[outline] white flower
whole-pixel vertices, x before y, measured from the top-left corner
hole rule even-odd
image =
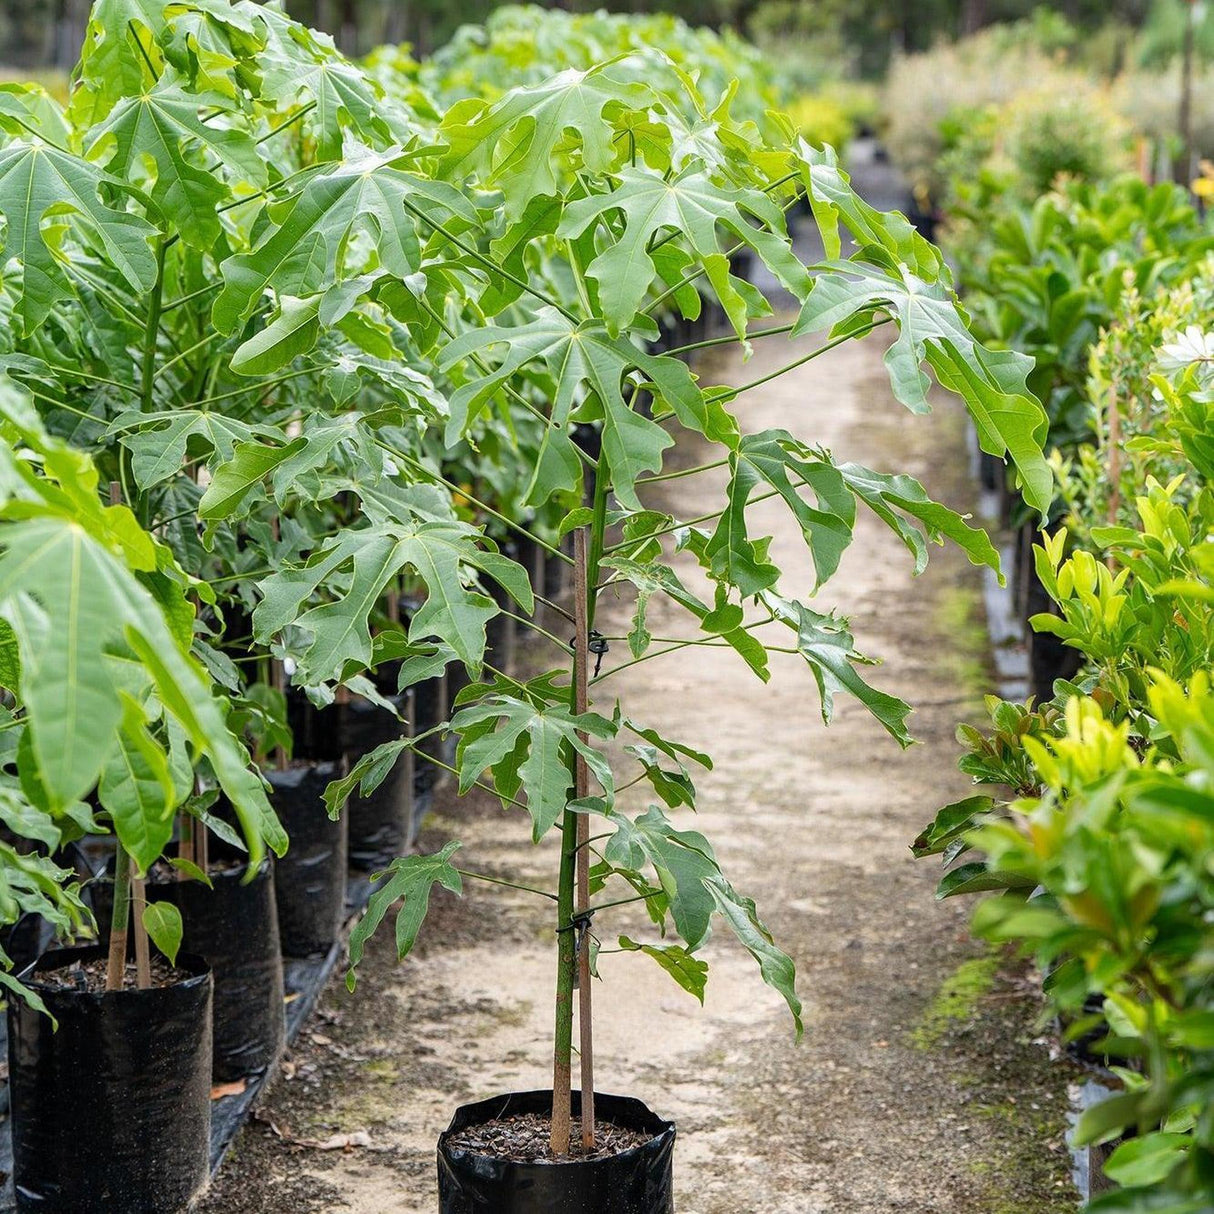
[[[1214,332],[1204,332],[1198,325],[1191,325],[1173,340],[1163,345],[1160,353],[1159,364],[1162,371],[1171,372],[1182,370],[1197,362],[1214,363]]]

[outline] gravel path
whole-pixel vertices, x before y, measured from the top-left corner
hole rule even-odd
[[[771,684],[762,686],[728,650],[694,649],[635,667],[607,685],[674,736],[713,752],[718,768],[702,780],[699,828],[716,841],[723,865],[797,962],[808,1033],[798,1047],[779,997],[759,984],[750,959],[721,936],[704,953],[712,966],[705,1009],[670,983],[647,958],[604,956],[596,999],[600,1087],[639,1096],[678,1121],[678,1214],[1039,1214],[1075,1209],[1064,1142],[1067,1073],[1039,1028],[1032,983],[1014,963],[984,954],[966,935],[966,906],[933,901],[936,865],[912,860],[907,845],[940,803],[965,793],[968,781],[955,770],[954,722],[977,714],[989,679],[978,575],[956,552],[933,549],[932,567],[916,582],[897,539],[867,519],[823,602],[851,612],[860,648],[887,660],[872,678],[918,707],[911,726],[921,744],[902,754],[856,704],[842,703],[829,733],[820,722],[812,680],[797,658],[776,656]],[[397,968],[384,932],[351,998],[337,982],[201,1211],[221,1214],[436,1214],[433,1143],[458,1100],[547,1085],[553,961],[548,906],[495,887],[478,886],[461,901],[439,893],[416,956]],[[882,470],[907,469],[956,506],[972,501],[962,417],[947,401],[928,419],[914,419],[891,400],[880,361],[883,348],[874,339],[827,356],[745,398],[739,407],[747,429],[783,426]],[[551,882],[553,848],[528,848],[526,824],[480,797],[457,803],[446,797],[423,833],[427,849],[458,835],[468,866]],[[754,507],[792,589],[807,590],[811,575],[792,519],[773,502]],[[803,350],[779,337],[763,343],[747,366],[734,355],[697,368],[705,380],[732,383],[757,378]],[[715,472],[670,482],[663,503],[685,518],[713,510],[722,483]],[[668,636],[686,626],[674,613],[655,610],[650,630]],[[325,1151],[302,1145],[349,1135],[368,1145]],[[630,906],[612,930],[644,930]],[[628,603],[608,610],[621,632]]]

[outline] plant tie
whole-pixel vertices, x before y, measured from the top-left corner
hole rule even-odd
[[[588,640],[588,651],[596,657],[593,677],[597,678],[600,674],[603,656],[609,652],[609,642],[598,630],[591,630]],[[570,642],[570,648],[576,651],[577,641],[576,635]]]
[[[556,929],[557,934],[572,931],[576,933],[574,947],[574,958],[575,966],[574,989],[578,989],[579,981],[579,968],[577,964],[586,938],[589,933],[595,911],[592,907],[583,910],[574,912],[568,924]]]

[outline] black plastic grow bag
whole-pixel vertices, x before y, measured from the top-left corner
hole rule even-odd
[[[11,1000],[8,1011],[9,1053],[16,1202],[20,1214],[178,1214],[205,1185],[209,1172],[212,978],[202,959],[180,954],[177,965],[192,976],[171,986],[104,992],[65,990],[38,982],[39,973],[104,956],[102,948],[56,950],[28,969],[22,976],[41,996],[60,1027],[19,1000]]]
[[[351,795],[344,814],[348,821],[348,852],[351,866],[364,871],[382,867],[406,849],[412,827],[407,764],[399,761],[371,796]],[[402,736],[404,725],[392,713],[365,699],[358,698],[342,705],[341,724],[342,748],[352,766],[365,754],[382,744]],[[403,707],[403,697],[392,697]]]
[[[282,954],[288,957],[308,957],[326,953],[338,938],[345,915],[347,853],[347,823],[344,816],[333,822],[329,817],[322,797],[327,784],[339,775],[339,765],[331,762],[292,767],[284,771],[267,771],[265,775],[272,787],[272,804],[290,839],[290,849],[275,864],[274,886]]]
[[[147,888],[150,900],[168,896],[180,907],[184,922],[183,947],[204,958],[212,968],[214,980],[213,1076],[224,1083],[268,1068],[281,1056],[285,1039],[284,983],[272,871],[268,859],[247,883],[245,865],[210,874],[213,889],[197,881],[158,883]]]
[[[251,881],[245,882],[246,864],[236,863],[210,871],[211,889],[199,881],[157,877],[146,884],[148,901],[170,901],[177,905],[183,917],[183,949],[204,958],[213,971],[213,1078],[227,1083],[265,1069],[276,1061],[285,1045],[284,980],[271,861],[265,859]],[[91,885],[95,915],[103,935],[107,934],[114,887],[108,879]]]
[[[676,1133],[674,1124],[658,1116],[639,1100],[596,1093],[596,1113],[601,1120],[652,1134],[646,1144],[607,1158],[550,1163],[523,1163],[469,1153],[449,1146],[450,1136],[461,1129],[504,1117],[530,1113],[550,1114],[552,1103],[551,1090],[510,1094],[460,1107],[438,1143],[440,1214],[673,1214],[673,1151]],[[573,1093],[574,1122],[580,1113],[580,1095]]]

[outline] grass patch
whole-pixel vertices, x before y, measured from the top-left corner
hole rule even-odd
[[[990,991],[999,968],[1000,958],[996,952],[991,952],[962,963],[941,985],[936,995],[911,1034],[912,1043],[917,1050],[933,1049],[952,1025],[973,1019],[979,1000]]]

